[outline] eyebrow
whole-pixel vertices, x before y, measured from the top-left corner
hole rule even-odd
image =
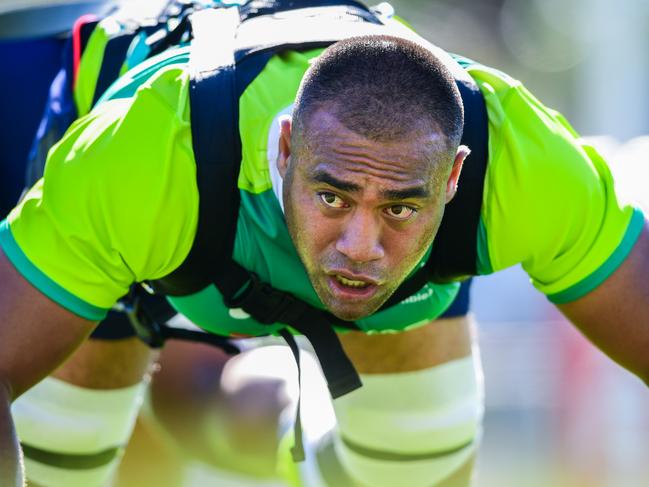
[[[315,182],[323,183],[345,192],[358,192],[362,189],[360,185],[345,181],[339,179],[329,173],[322,170],[317,170],[310,175],[310,179]],[[382,198],[390,200],[403,200],[413,198],[429,198],[430,192],[425,186],[414,186],[401,189],[387,189],[380,192]]]
[[[309,178],[314,182],[323,183],[345,192],[357,192],[361,190],[360,186],[354,183],[343,181],[335,177],[329,173],[321,170],[317,170],[312,173]]]
[[[407,188],[396,190],[385,190],[381,191],[381,196],[386,199],[393,200],[403,200],[413,198],[427,198],[431,195],[428,189],[422,186],[416,186],[414,187]]]

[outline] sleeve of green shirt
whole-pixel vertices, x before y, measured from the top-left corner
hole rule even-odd
[[[556,304],[571,301],[586,294],[606,279],[620,264],[628,254],[640,233],[644,219],[639,211],[621,202],[616,194],[612,176],[606,163],[594,149],[583,142],[560,114],[545,107],[518,82],[490,68],[477,66],[469,71],[479,84],[486,100],[489,119],[489,164],[486,177],[479,235],[479,269],[484,275],[520,263],[530,276],[533,284]]]
[[[188,78],[185,71],[176,66],[162,70],[138,89],[132,97],[107,101],[73,124],[63,139],[50,152],[44,178],[36,184],[2,224],[0,230],[0,244],[12,263],[30,283],[56,302],[82,317],[98,321],[133,282],[158,278],[168,274],[181,263],[189,251],[197,225],[198,202],[187,98]]]

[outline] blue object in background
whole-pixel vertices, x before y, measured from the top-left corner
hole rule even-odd
[[[25,174],[25,163],[47,99],[49,86],[60,67],[61,61],[61,51],[65,42],[64,38],[56,36],[34,39],[0,40],[0,65],[4,74],[0,77],[0,220],[14,206],[24,186]]]
[[[62,51],[66,41],[65,37],[78,17],[84,14],[104,15],[115,7],[115,0],[35,0],[7,7],[0,4],[0,221],[15,204],[25,184],[25,168],[28,156],[45,107],[50,84],[60,68]],[[152,0],[139,0],[148,2]]]

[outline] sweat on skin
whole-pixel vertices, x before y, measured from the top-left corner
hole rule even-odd
[[[422,258],[434,239],[444,212],[444,205],[454,197],[463,161],[470,151],[462,145],[448,150],[445,137],[433,127],[418,131],[400,140],[381,141],[370,140],[345,127],[330,110],[318,109],[305,124],[298,125],[305,133],[294,133],[289,118],[282,119],[278,169],[284,180],[283,195],[288,229],[316,293],[329,310],[340,318],[354,320],[375,312],[391,295]]]

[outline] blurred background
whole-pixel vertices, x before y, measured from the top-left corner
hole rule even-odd
[[[500,69],[521,81],[546,104],[561,111],[582,134],[607,134],[624,140],[648,132],[649,126],[649,38],[649,3],[645,0],[621,0],[614,2],[606,0],[482,0],[478,2],[467,0],[396,0],[391,2],[397,13],[406,18],[420,32],[440,46]]]
[[[484,438],[479,461],[479,487],[638,487],[649,485],[649,392],[644,384],[611,362],[579,335],[544,298],[532,288],[522,270],[516,268],[475,280],[472,297],[479,327],[487,390]],[[649,126],[649,0],[481,0],[393,0],[395,10],[425,36],[443,48],[500,69],[523,82],[545,104],[562,112],[581,134],[597,137],[596,143],[614,167],[619,185],[632,198],[647,201],[649,154]],[[19,189],[7,183],[21,168],[0,165],[0,193],[11,200]],[[0,152],[25,151],[7,125],[0,130]],[[29,0],[0,0],[0,14],[19,11],[33,2]],[[16,22],[0,23],[0,50],[7,47],[12,36],[8,29]],[[2,66],[5,83],[11,78],[11,64]],[[160,0],[123,0],[123,3],[141,4]],[[33,96],[45,98],[45,84]],[[37,119],[24,121],[36,129]],[[58,0],[49,5],[75,3]],[[9,90],[2,88],[0,96],[8,96]],[[96,8],[102,2],[85,2]]]
[[[478,487],[637,487],[649,485],[649,392],[642,382],[620,368],[587,342],[530,283],[521,268],[514,268],[495,275],[476,279],[472,294],[472,306],[478,318],[486,385],[486,416],[484,438],[479,460]],[[643,0],[570,0],[435,0],[390,2],[416,29],[441,47],[505,71],[513,77],[521,80],[543,103],[562,112],[581,135],[597,135],[596,144],[612,164],[621,191],[648,209],[649,139],[638,138],[649,132],[649,1]]]
[[[486,383],[486,416],[484,438],[479,459],[478,487],[637,487],[649,485],[649,392],[642,382],[620,368],[587,342],[530,283],[522,269],[514,268],[495,275],[476,279],[472,292],[472,306],[478,320]],[[581,134],[597,137],[594,142],[612,164],[621,191],[647,209],[649,173],[649,139],[640,137],[649,133],[649,4],[646,0],[483,0],[479,2],[464,0],[396,0],[391,3],[416,29],[441,47],[505,71],[513,77],[521,80],[543,103],[562,112]]]

